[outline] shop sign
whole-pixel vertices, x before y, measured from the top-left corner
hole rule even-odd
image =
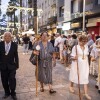
[[[73,23],[71,24],[71,28],[77,28],[81,26],[80,23],[76,22],[78,23]]]

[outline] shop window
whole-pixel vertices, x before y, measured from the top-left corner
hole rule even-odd
[[[78,6],[79,8],[78,4],[78,0],[72,0],[71,3],[71,13],[79,12],[78,11],[79,9]],[[80,3],[80,12],[82,12],[83,4],[83,0],[81,0]]]
[[[83,0],[81,0],[80,3],[80,12],[83,12]]]
[[[71,1],[71,13],[73,13],[73,1]]]

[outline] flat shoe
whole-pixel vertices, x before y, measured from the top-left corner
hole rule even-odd
[[[100,94],[100,90],[98,90],[99,95]]]
[[[91,98],[88,94],[84,94],[84,95],[87,100],[91,100]]]
[[[44,88],[40,88],[40,91],[43,92],[44,92]]]
[[[3,99],[7,99],[10,95],[5,95],[1,98]]]
[[[12,96],[12,98],[13,100],[17,100],[16,94],[15,96]]]
[[[98,89],[98,87],[99,86],[95,85],[95,88]]]
[[[72,93],[74,93],[75,92],[73,88],[74,87],[69,87],[69,91]]]
[[[56,90],[55,92],[52,88],[49,92],[51,94],[57,93],[56,92]]]

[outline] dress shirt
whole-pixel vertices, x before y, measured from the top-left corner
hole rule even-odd
[[[9,52],[11,47],[11,42],[7,43],[5,41],[5,50],[6,56]]]

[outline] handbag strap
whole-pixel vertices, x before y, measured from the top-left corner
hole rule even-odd
[[[75,45],[76,51],[76,57],[78,55],[77,50],[77,45]]]

